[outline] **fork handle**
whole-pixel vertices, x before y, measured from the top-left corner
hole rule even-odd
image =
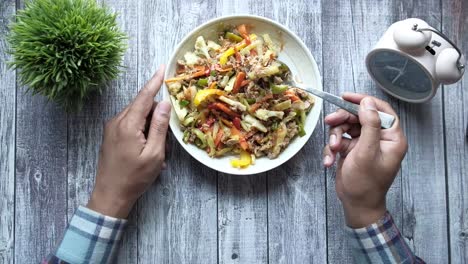
[[[381,122],[381,127],[385,129],[392,127],[393,123],[394,123],[396,118],[392,115],[379,111],[378,110],[378,114]],[[360,105],[356,104],[343,100],[343,104],[342,108],[347,111],[356,115],[358,115]]]

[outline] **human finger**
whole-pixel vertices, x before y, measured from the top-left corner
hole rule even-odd
[[[151,122],[148,134],[147,143],[145,147],[149,152],[161,153],[165,153],[165,146],[166,138],[170,117],[171,108],[171,104],[167,101],[159,102],[154,111]]]
[[[135,99],[132,103],[128,111],[128,116],[135,120],[144,121],[150,112],[153,106],[154,98],[160,89],[164,78],[164,65],[161,65],[159,69],[140,91]]]
[[[364,94],[346,92],[342,94],[342,98],[345,100],[356,104],[360,104],[361,100],[365,98],[365,97],[369,97],[373,99],[374,100],[376,105],[376,109],[383,112],[397,116],[397,114],[390,104],[387,102],[382,100],[375,97]]]
[[[359,123],[359,120],[357,116],[344,110],[345,109],[339,109],[335,112],[330,114],[325,117],[325,123],[328,125],[332,126],[336,126],[345,123]]]
[[[359,155],[365,159],[372,160],[374,159],[380,148],[381,132],[381,123],[380,119],[378,115],[376,101],[370,97],[366,97],[360,101],[359,117],[360,123],[362,127],[361,130],[361,134],[358,142],[356,146]]]
[[[327,144],[323,149],[323,162],[324,166],[328,168],[332,166],[335,161],[336,158],[336,154],[332,152],[329,145]]]
[[[349,130],[350,126],[350,124],[346,123],[333,127],[331,127],[329,131],[329,143],[330,149],[334,152],[336,152],[336,147],[340,145],[344,133],[345,133]]]

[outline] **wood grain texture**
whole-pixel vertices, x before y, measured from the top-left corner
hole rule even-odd
[[[37,96],[32,97],[28,94],[22,94],[26,87],[22,87],[18,90],[17,99],[17,124],[16,157],[15,230],[15,263],[21,263],[38,262],[53,250],[62,237],[66,225],[67,199],[67,132],[66,127],[67,119],[61,107],[46,101],[45,97]]]
[[[124,69],[119,79],[111,83],[109,91],[110,93],[106,98],[107,105],[106,112],[112,116],[124,109],[133,99],[136,95],[138,90],[138,7],[138,1],[118,0],[104,0],[105,4],[118,14],[118,21],[119,27],[128,35],[128,48],[123,60]],[[125,235],[122,239],[120,250],[116,258],[116,263],[135,263],[138,255],[138,232],[137,228],[138,216],[136,205],[130,214],[128,224]],[[107,121],[111,116],[106,116]]]
[[[458,84],[444,86],[443,90],[444,94],[445,132],[447,177],[448,189],[448,204],[449,214],[448,223],[450,243],[450,258],[453,263],[468,263],[468,155],[468,131],[466,130],[468,125],[468,92],[467,88],[468,78],[466,74]],[[442,31],[453,40],[463,52],[466,58],[468,54],[468,2],[461,0],[453,0],[442,2]]]
[[[0,2],[0,101],[0,197],[0,264],[12,263],[14,258],[14,187],[15,165],[15,144],[16,86],[16,75],[14,70],[8,69],[7,63],[11,58],[8,53],[9,47],[6,39],[8,32],[8,26],[9,22],[15,14],[16,2],[11,0]]]
[[[277,169],[268,173],[268,223],[269,263],[326,263],[327,259],[326,198],[325,172],[321,159],[324,142],[324,127],[321,118],[306,146],[288,162]],[[286,26],[298,35],[305,43],[311,51],[319,66],[319,71],[322,72],[322,10],[321,1],[273,1],[272,10],[286,10],[286,12],[273,12],[273,18]]]
[[[249,175],[234,175],[220,174],[218,186],[218,209],[219,263],[268,263],[267,210],[267,195],[265,174]]]
[[[16,154],[15,229],[15,263],[37,263],[51,252],[61,240],[67,221],[67,115],[59,105],[48,101],[45,97],[39,95],[33,96],[29,93],[25,93],[27,88],[19,85],[17,91]],[[19,1],[20,7],[24,8],[24,1]]]
[[[409,17],[420,17],[436,28],[440,28],[468,54],[468,5],[465,0],[358,0],[300,0],[296,1],[222,0],[129,1],[125,0],[98,0],[118,12],[119,25],[129,36],[129,48],[124,59],[125,69],[118,80],[110,83],[102,95],[93,97],[81,113],[67,116],[59,106],[47,102],[43,97],[24,94],[25,88],[15,83],[16,73],[7,69],[5,63],[8,59],[5,37],[9,17],[15,13],[16,2],[21,6],[24,1],[1,0],[0,8],[0,263],[24,263],[37,262],[51,251],[61,238],[67,222],[78,205],[86,203],[93,186],[104,121],[112,117],[128,104],[161,63],[167,61],[177,43],[193,28],[216,16],[245,13],[269,17],[289,27],[303,39],[320,65],[325,90],[337,94],[347,91],[367,93],[389,101],[399,114],[411,147],[401,169],[387,197],[387,204],[403,234],[416,254],[429,263],[468,263],[468,141],[465,130],[468,123],[467,77],[455,85],[446,86],[431,102],[420,105],[410,105],[388,97],[371,81],[364,64],[365,56],[392,22]],[[124,263],[351,263],[349,245],[345,238],[343,212],[334,187],[334,168],[324,172],[321,162],[321,148],[328,139],[328,128],[319,122],[309,143],[290,161],[273,171],[259,175],[243,176],[220,174],[202,165],[183,150],[171,133],[168,137],[168,168],[141,199],[131,215],[130,221],[117,262]],[[324,103],[324,115],[337,109]]]
[[[86,205],[93,188],[102,136],[104,123],[123,109],[126,105],[130,103],[137,92],[137,68],[138,48],[137,41],[138,29],[137,2],[121,0],[106,0],[100,2],[119,14],[117,18],[119,26],[128,36],[128,48],[124,56],[122,72],[117,80],[107,84],[102,94],[93,96],[86,104],[80,113],[70,115],[68,125],[68,218],[70,219],[76,209],[80,205]],[[122,243],[117,259],[119,263],[128,263],[136,259],[137,253],[136,213],[134,211],[129,218],[129,224]]]
[[[398,105],[397,102],[382,92],[373,82],[367,73],[365,62],[365,57],[390,25],[392,21],[391,7],[392,1],[353,1],[344,0],[340,1],[323,1],[322,23],[323,27],[323,41],[324,89],[334,94],[340,94],[346,91],[369,94],[387,101],[396,109]],[[329,263],[351,263],[352,259],[348,241],[344,229],[345,224],[342,206],[336,195],[335,186],[335,178],[336,170],[333,168],[327,171],[327,208],[328,258]],[[397,225],[401,225],[402,213],[401,175],[398,175],[389,191],[387,198],[387,207],[394,217]],[[325,114],[331,114],[337,108],[325,102]],[[325,141],[328,142],[328,127]]]
[[[173,137],[169,135],[169,149],[166,158],[168,162],[168,169],[162,173],[156,182],[140,200],[138,206],[138,263],[217,263],[216,172],[207,168],[191,158]],[[214,9],[209,2],[203,1],[139,1],[138,44],[139,48],[138,57],[138,79],[140,88],[149,79],[160,64],[167,61],[177,43],[191,30],[197,25],[213,16]]]
[[[423,104],[416,104],[400,103],[400,116],[403,128],[408,138],[409,150],[402,165],[403,221],[400,228],[403,235],[408,241],[415,254],[419,256],[429,263],[448,263],[447,214],[445,184],[445,175],[442,100],[440,92],[430,102]],[[393,8],[394,20],[399,20],[411,17],[418,17],[426,21],[435,28],[440,29],[441,23],[441,4],[440,0],[422,1],[402,1],[393,1]]]
[[[254,175],[241,176],[218,173],[218,231],[219,263],[268,263],[268,219],[267,188],[266,173]],[[262,16],[273,17],[274,8],[271,1],[243,1],[239,0],[231,1],[223,0],[216,3],[217,16],[237,14],[253,14]]]

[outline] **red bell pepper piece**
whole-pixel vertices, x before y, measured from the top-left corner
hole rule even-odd
[[[235,127],[239,130],[241,130],[241,123],[240,123],[241,121],[239,117],[235,117],[232,122]]]

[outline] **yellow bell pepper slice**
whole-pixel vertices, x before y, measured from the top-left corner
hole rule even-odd
[[[244,39],[243,41],[237,44],[236,47],[237,50],[240,50],[246,47],[247,45],[246,41]],[[257,39],[257,35],[253,34],[250,34],[249,36],[251,41],[253,41]]]
[[[235,54],[235,52],[234,47],[233,49],[232,47],[227,50],[221,55],[219,60],[220,64],[221,65],[225,65],[227,62],[229,57]]]
[[[216,89],[205,89],[203,90],[199,90],[196,94],[193,102],[195,106],[198,106],[210,96],[214,95],[218,95],[220,96],[224,94],[223,91]]]
[[[246,42],[244,39],[242,42],[238,43],[235,47],[235,48],[232,47],[228,49],[220,56],[219,61],[220,65],[225,65],[227,62],[230,56],[234,55],[236,51],[236,50],[240,50],[247,46]],[[251,34],[250,37],[251,40],[254,40],[258,37],[254,34]]]
[[[231,165],[236,168],[245,168],[249,166],[252,162],[251,154],[246,151],[241,151],[240,154],[240,159],[235,159],[231,160]]]

